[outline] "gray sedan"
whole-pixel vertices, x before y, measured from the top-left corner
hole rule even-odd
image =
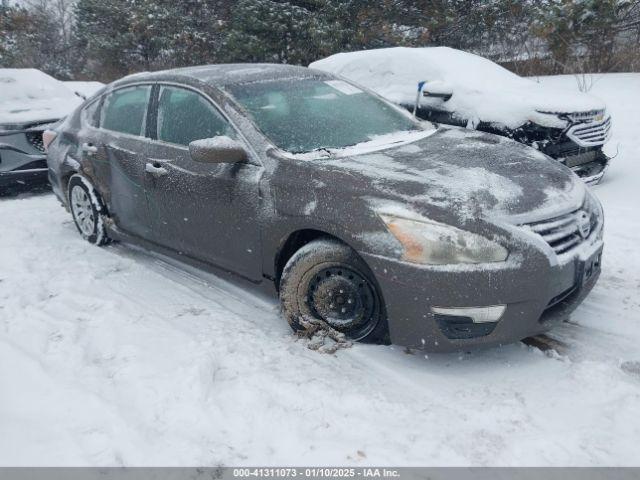
[[[48,158],[52,189],[72,214],[79,233],[90,242],[103,245],[113,239],[134,242],[202,266],[220,268],[258,284],[271,285],[280,298],[284,316],[294,330],[330,328],[353,340],[383,341],[430,350],[453,350],[515,341],[546,330],[568,316],[589,292],[600,274],[603,219],[601,204],[569,169],[537,151],[503,137],[417,121],[406,112],[361,87],[329,74],[300,67],[267,64],[206,66],[130,76],[113,83],[78,109],[55,131]]]

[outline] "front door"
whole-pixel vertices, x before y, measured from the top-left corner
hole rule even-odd
[[[191,141],[223,135],[238,139],[236,132],[210,101],[194,90],[171,86],[161,86],[159,90],[157,118],[157,139],[149,149],[145,164],[148,205],[155,242],[197,259],[208,262],[256,280],[261,278],[259,207],[259,181],[263,170],[260,165],[248,162],[237,164],[209,164],[192,161],[187,147]]]

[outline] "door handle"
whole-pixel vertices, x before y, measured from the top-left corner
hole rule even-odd
[[[81,147],[82,151],[86,152],[88,156],[89,155],[92,155],[98,152],[98,148],[92,144],[90,143],[82,143]]]
[[[145,171],[156,177],[158,177],[163,176],[168,174],[168,170],[160,166],[156,166],[160,164],[158,164],[146,163],[145,167]]]

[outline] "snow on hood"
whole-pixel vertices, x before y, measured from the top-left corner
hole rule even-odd
[[[453,93],[450,100],[422,97],[421,104],[456,113],[461,119],[476,124],[480,121],[503,125],[510,128],[515,128],[529,121],[547,126],[561,126],[565,125],[554,115],[546,115],[539,112],[558,112],[569,113],[605,109],[604,103],[596,97],[567,89],[545,86],[518,76],[489,60],[473,54],[446,47],[416,48],[397,47],[337,54],[310,64],[312,68],[339,75],[367,87],[396,104],[411,105],[415,103],[418,82],[426,81],[449,87]]]
[[[364,191],[354,193],[392,200],[414,207],[417,211],[435,207],[446,213],[456,215],[462,224],[482,218],[511,222],[533,221],[554,216],[579,207],[585,199],[585,186],[570,170],[536,150],[503,137],[452,127],[441,127],[432,135],[415,142],[376,152],[337,158],[321,158],[316,165],[330,170],[343,169],[365,180],[351,185],[361,184]]]
[[[45,120],[56,120],[65,116],[82,102],[81,98],[76,95],[61,82],[36,69],[0,69],[0,124],[25,124]]]

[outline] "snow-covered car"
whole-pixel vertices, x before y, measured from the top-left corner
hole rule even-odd
[[[80,234],[91,243],[104,244],[110,239],[131,241],[205,267],[215,266],[267,287],[276,286],[285,316],[294,330],[328,326],[353,340],[390,340],[397,344],[436,350],[449,350],[510,342],[541,332],[563,319],[583,300],[599,276],[602,247],[603,212],[599,202],[570,170],[540,152],[504,137],[418,121],[406,111],[372,93],[328,73],[287,65],[243,64],[196,67],[134,75],[112,83],[58,126],[47,151],[53,192],[70,211]]]
[[[397,47],[337,54],[313,63],[309,67],[335,74],[367,87],[391,101],[408,109],[421,118],[434,122],[462,126],[509,137],[537,149],[568,166],[589,184],[598,183],[604,174],[610,160],[602,150],[610,135],[612,119],[607,115],[604,102],[589,94],[542,85],[529,79],[523,78],[480,56],[446,47],[418,48]]]
[[[36,69],[0,69],[0,188],[24,183],[47,182],[47,169],[43,133],[50,126],[65,116],[82,102],[81,98],[65,87],[63,83]]]

